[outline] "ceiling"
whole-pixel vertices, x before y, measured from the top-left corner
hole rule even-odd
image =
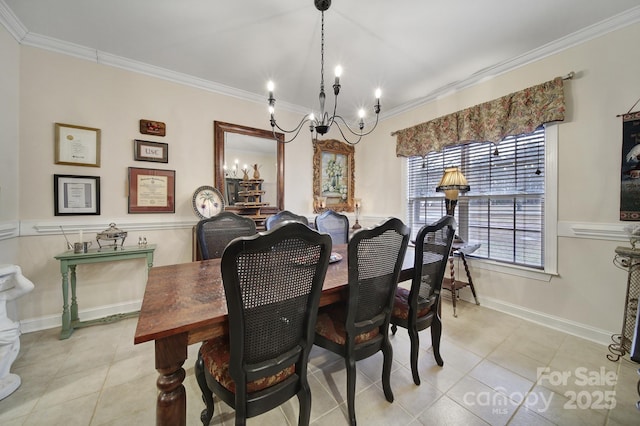
[[[242,1],[182,0],[0,0],[0,22],[21,42],[160,76],[266,104],[266,82],[271,79],[275,84],[276,107],[299,111],[317,110],[320,75],[320,14],[312,0]],[[382,88],[382,116],[389,116],[447,93],[517,67],[613,29],[640,21],[640,0],[634,0],[401,0],[335,0],[325,15],[325,79],[327,83],[327,105],[333,106],[333,68],[339,63],[343,68],[339,112],[350,118],[360,106],[372,112],[374,88]]]

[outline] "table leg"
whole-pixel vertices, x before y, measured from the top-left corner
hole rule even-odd
[[[457,291],[455,283],[455,272],[454,259],[452,254],[451,256],[449,256],[450,271],[451,285],[452,300],[453,310],[453,317],[457,317],[456,307],[457,297]]]
[[[465,255],[463,252],[459,252],[460,256],[461,256],[466,273],[468,279],[468,283],[474,297],[476,305],[480,305],[477,296],[470,272],[466,259]]]
[[[62,278],[63,307],[62,320],[62,328],[60,336],[61,340],[69,338],[72,332],[71,325],[71,318],[68,301],[69,298],[68,293],[68,269],[66,265],[61,268]]]
[[[159,393],[157,397],[156,416],[156,426],[186,426],[186,394],[183,383],[186,373],[182,367],[187,358],[187,333],[177,335],[155,340],[155,358],[156,370],[160,373],[156,383]]]
[[[76,293],[76,265],[70,265],[71,273],[71,321],[79,321],[78,311],[78,307]]]

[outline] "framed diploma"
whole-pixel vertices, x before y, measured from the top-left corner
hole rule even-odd
[[[100,129],[72,125],[59,123],[55,123],[55,164],[62,164],[93,167],[100,167],[100,139],[101,133]]]
[[[170,170],[150,169],[129,167],[128,172],[129,201],[128,206],[128,213],[175,213],[175,170]]]
[[[100,177],[94,176],[59,175],[54,174],[54,216],[73,215],[100,215]]]

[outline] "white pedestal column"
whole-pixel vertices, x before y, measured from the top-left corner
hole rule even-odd
[[[16,265],[1,264],[0,267],[0,400],[4,399],[16,390],[21,385],[21,380],[18,375],[10,373],[10,367],[15,360],[19,352],[20,346],[20,327],[19,323],[8,318],[6,305],[7,301],[13,300],[33,290],[34,286],[32,282],[22,275],[21,268]]]

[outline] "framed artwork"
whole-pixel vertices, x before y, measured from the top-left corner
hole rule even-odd
[[[55,164],[61,164],[94,167],[100,167],[100,153],[101,143],[100,139],[101,133],[101,129],[59,123],[55,123]]]
[[[313,198],[324,197],[324,207],[338,212],[351,212],[355,209],[353,203],[355,174],[354,147],[345,143],[335,140],[315,140],[314,144],[313,171]],[[314,205],[314,213],[322,212],[322,206]]]
[[[137,140],[134,140],[134,160],[139,161],[157,162],[164,163],[168,163],[168,144],[166,143]]]
[[[62,175],[54,174],[54,216],[75,215],[100,215],[100,177],[94,176]]]
[[[141,119],[139,129],[141,134],[146,134],[160,136],[165,136],[166,132],[166,125],[162,122],[149,120]]]
[[[640,221],[640,111],[625,113],[622,117],[622,134],[623,132],[622,154],[620,206],[620,221]]]
[[[129,199],[128,206],[128,213],[175,213],[175,170],[170,170],[150,169],[129,167],[128,172]]]

